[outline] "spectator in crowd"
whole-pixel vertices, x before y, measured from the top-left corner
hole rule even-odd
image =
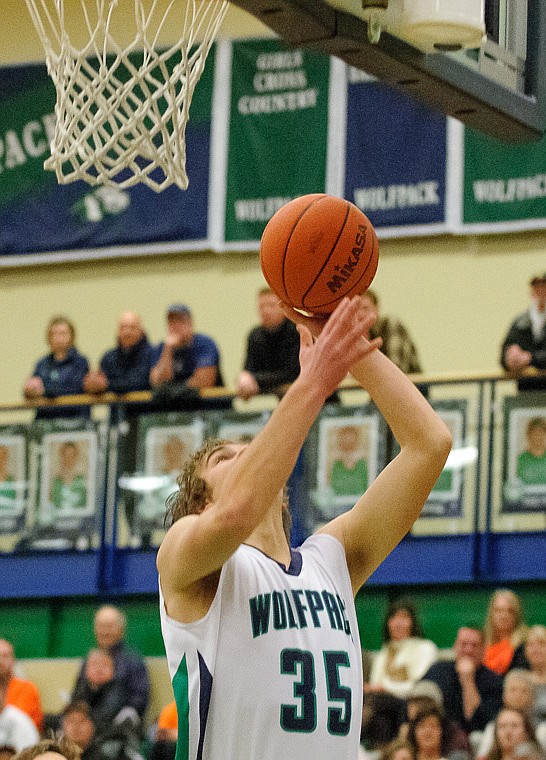
[[[528,716],[524,712],[508,708],[502,708],[496,716],[493,746],[486,756],[486,760],[544,760],[544,754],[541,750],[536,740],[532,724]]]
[[[14,675],[15,665],[14,649],[11,643],[4,639],[0,639],[0,686],[6,689],[5,698],[6,704],[16,707],[28,715],[34,723],[38,731],[42,731],[43,721],[43,713],[40,694],[36,684]]]
[[[407,741],[412,748],[416,760],[440,760],[447,757],[448,751],[448,731],[445,717],[443,711],[435,705],[419,711],[414,718],[409,721]]]
[[[0,744],[14,747],[17,752],[31,746],[39,740],[39,734],[35,724],[27,714],[17,707],[6,704],[6,694],[7,688],[5,682],[0,685]]]
[[[468,734],[475,731],[483,731],[488,722],[494,718],[502,704],[502,677],[483,665],[484,641],[482,630],[467,627],[460,627],[454,645],[455,661],[439,660],[431,666],[425,675],[425,679],[433,681],[439,686],[443,694],[444,708],[447,717],[462,726]]]
[[[512,323],[502,344],[500,361],[503,368],[511,372],[519,372],[528,368],[533,367],[539,370],[546,370],[546,273],[534,276],[530,281],[530,298],[531,302],[529,308],[517,316]],[[542,390],[546,388],[546,377],[521,377],[518,381],[518,390]]]
[[[539,727],[534,718],[536,691],[530,672],[526,670],[517,668],[508,672],[504,678],[503,691],[503,708],[507,708],[520,711],[529,716],[535,729]],[[486,726],[476,751],[476,758],[484,758],[489,752],[493,745],[495,729],[495,721],[493,720]],[[546,736],[542,737],[546,742]],[[540,735],[544,733],[543,728]]]
[[[361,300],[366,311],[375,314],[376,320],[366,337],[371,340],[377,337],[382,337],[382,345],[380,349],[385,354],[406,374],[421,373],[422,369],[418,354],[417,349],[406,327],[397,319],[391,316],[381,316],[379,309],[379,297],[375,291],[369,289],[364,292]]]
[[[529,628],[524,647],[527,666],[529,668],[531,677],[536,689],[535,698],[535,717],[538,722],[546,722],[546,626],[540,625],[535,625]]]
[[[74,742],[64,737],[59,739],[51,738],[43,739],[37,743],[19,753],[16,757],[16,760],[52,760],[52,755],[57,756],[66,760],[80,760],[81,754],[81,750]]]
[[[220,356],[218,347],[211,337],[194,331],[193,317],[189,307],[183,304],[172,304],[167,311],[167,334],[164,342],[159,345],[159,359],[150,372],[150,381],[153,388],[168,383],[182,384],[198,390],[224,385],[220,370]]]
[[[17,751],[13,745],[8,745],[2,744],[4,745],[0,745],[0,760],[10,760],[13,756],[17,754]]]
[[[125,690],[122,681],[115,679],[115,665],[113,656],[107,651],[94,649],[89,652],[86,659],[84,676],[78,683],[72,695],[72,701],[88,703],[90,710],[90,716],[99,735],[108,734],[114,726],[126,721],[126,734],[138,735],[140,730],[140,718],[132,706],[127,707]]]
[[[392,603],[388,607],[383,626],[383,646],[375,658],[372,666],[369,683],[366,687],[366,691],[383,691],[404,700],[417,682],[422,678],[429,668],[438,658],[438,649],[432,641],[423,638],[423,632],[417,616],[415,606],[411,600],[402,598]]]
[[[84,394],[83,381],[89,369],[88,359],[75,348],[75,326],[67,317],[59,315],[52,318],[48,324],[46,336],[50,352],[36,363],[32,376],[25,382],[23,390],[25,398],[30,399],[46,398],[50,399],[65,395]],[[48,407],[37,408],[36,419],[67,417],[90,417],[90,406],[82,405],[80,406]]]
[[[124,639],[126,624],[126,619],[122,611],[112,605],[104,605],[97,611],[94,621],[94,631],[98,648],[110,653],[113,657],[115,665],[115,680],[122,685],[124,705],[134,709],[141,721],[148,706],[150,691],[149,679],[145,664],[142,658],[126,646]],[[76,682],[74,693],[78,693],[80,686],[85,680],[86,668],[86,661],[84,661]]]
[[[157,351],[149,341],[145,332],[139,315],[131,311],[127,311],[120,316],[117,329],[117,346],[109,350],[101,357],[99,370],[88,372],[84,380],[84,388],[87,393],[101,393],[109,391],[119,394],[150,389],[150,373],[157,360]]]
[[[299,355],[299,336],[295,324],[286,317],[279,304],[279,299],[270,288],[264,287],[258,292],[258,312],[260,323],[251,330],[247,338],[247,345],[244,369],[238,378],[237,392],[240,397],[246,400],[260,393],[272,393],[279,392],[281,386],[291,383],[296,379],[300,372]]]
[[[546,485],[546,418],[542,416],[530,418],[526,426],[526,438],[527,444],[525,450],[518,454],[516,474],[519,480],[525,485]]]
[[[416,760],[413,749],[407,740],[398,738],[384,747],[380,755],[380,760]]]
[[[176,752],[176,744],[178,737],[178,720],[176,704],[174,700],[164,707],[161,712],[158,719],[153,743],[150,749],[149,756],[149,760],[174,760]]]
[[[485,650],[483,664],[498,674],[504,675],[510,667],[520,667],[525,665],[525,660],[523,644],[527,629],[523,622],[521,603],[519,598],[513,591],[506,589],[497,589],[492,595],[489,602],[484,629]]]
[[[81,760],[143,760],[132,741],[128,741],[122,729],[118,726],[113,726],[106,732],[99,734],[89,706],[84,701],[73,701],[64,710],[62,720],[62,733],[64,737],[74,742],[82,752]]]
[[[407,718],[409,722],[415,719],[419,713],[432,707],[437,707],[443,714],[443,695],[438,685],[432,681],[422,680],[416,683],[406,698]],[[461,757],[471,757],[471,746],[467,734],[461,726],[446,716],[444,720],[445,724],[444,728],[446,752],[449,756],[454,752],[461,753]],[[402,740],[407,738],[410,723],[405,723],[401,727],[399,736]]]

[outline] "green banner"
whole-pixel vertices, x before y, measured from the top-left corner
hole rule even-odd
[[[288,48],[275,39],[234,43],[231,88],[231,113],[227,181],[225,242],[259,240],[268,220],[280,207],[293,198],[308,193],[325,191],[330,63],[329,57],[312,52]]]
[[[521,229],[525,228],[527,220],[546,219],[546,137],[537,143],[513,144],[504,143],[467,128],[465,132],[464,187],[463,220],[464,224],[485,224],[521,221]]]

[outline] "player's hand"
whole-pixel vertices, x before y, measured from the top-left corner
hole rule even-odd
[[[352,299],[345,298],[339,303],[335,310],[316,332],[316,341],[309,326],[315,327],[315,319],[303,317],[302,320],[297,320],[297,327],[300,334],[300,377],[313,377],[313,383],[319,383],[328,396],[336,389],[351,367],[382,345],[380,340],[369,341],[363,337],[368,319],[362,308],[359,296]]]
[[[285,316],[297,325],[303,325],[308,328],[314,338],[318,338],[327,322],[330,317],[311,315],[307,316],[294,309],[288,304],[281,301],[280,306]],[[362,323],[363,327],[363,335],[368,334],[370,328],[376,320],[376,316],[371,312],[365,313],[362,308],[362,313],[366,315]],[[381,347],[381,339],[377,338],[369,342],[373,347],[373,349]],[[355,296],[353,300],[357,299],[360,304],[360,297]]]

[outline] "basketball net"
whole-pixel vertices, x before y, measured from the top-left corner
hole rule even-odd
[[[44,47],[48,72],[56,86],[57,98],[55,108],[56,122],[50,157],[43,163],[46,169],[55,171],[61,185],[81,179],[92,185],[107,185],[124,188],[143,183],[159,193],[173,183],[183,190],[187,188],[185,131],[194,89],[203,71],[208,53],[229,4],[226,0],[167,0],[166,10],[159,10],[159,0],[81,0],[80,32],[85,27],[86,43],[78,46],[71,40],[64,0],[26,0],[35,27]],[[116,40],[113,27],[121,21],[125,30],[134,24],[134,37],[125,48]],[[166,30],[177,35],[177,42],[160,49],[160,35]],[[134,5],[134,16],[122,6]]]

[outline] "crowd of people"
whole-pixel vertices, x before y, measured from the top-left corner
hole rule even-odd
[[[514,591],[502,588],[492,592],[482,627],[460,626],[451,650],[442,650],[424,634],[415,604],[409,596],[396,599],[386,609],[383,628],[383,645],[378,652],[363,651],[365,680],[363,697],[360,760],[546,760],[546,625],[524,623],[521,601]],[[61,748],[71,746],[82,760],[174,760],[178,736],[177,706],[174,700],[155,715],[149,714],[150,682],[144,659],[125,644],[126,618],[119,608],[106,604],[98,609],[94,618],[95,645],[84,658],[69,699],[61,714],[44,714],[40,693],[35,684],[16,675],[18,669],[11,641],[0,640],[0,757],[32,760],[31,747],[45,747],[45,740],[60,742]]]

